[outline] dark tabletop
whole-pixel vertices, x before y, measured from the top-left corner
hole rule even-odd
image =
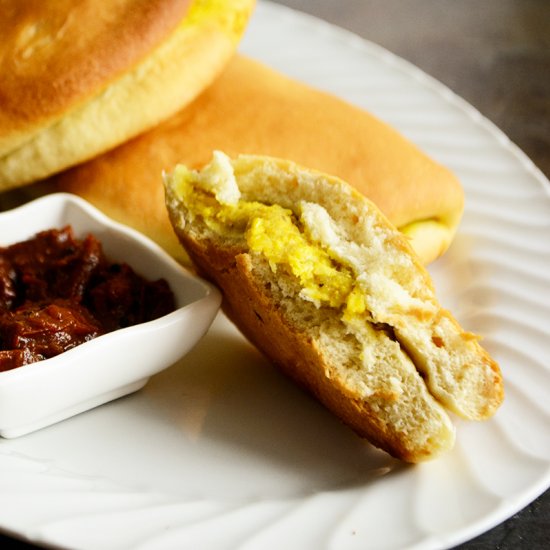
[[[508,135],[550,179],[550,0],[275,0],[280,3],[314,15],[348,29],[382,46],[413,63],[445,84],[469,102]],[[506,550],[550,548],[550,492],[546,492],[528,507],[494,529],[459,547],[463,550]],[[28,549],[36,547],[0,536],[0,548]]]

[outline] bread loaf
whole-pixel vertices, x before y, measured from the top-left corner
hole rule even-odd
[[[221,72],[235,50],[254,4],[254,0],[96,0],[35,2],[6,0],[0,10],[0,27],[3,31],[0,52],[0,191],[32,182],[89,159],[118,145],[165,120],[191,101]]]
[[[237,54],[231,61],[218,79],[191,104],[156,128],[101,156],[54,178],[54,190],[73,192],[85,198],[114,218],[138,229],[155,240],[175,256],[184,261],[183,252],[173,234],[167,217],[159,175],[179,163],[196,168],[206,164],[216,148],[233,156],[240,153],[259,154],[289,159],[298,163],[342,178],[373,201],[407,237],[424,262],[432,261],[444,252],[452,241],[463,212],[463,191],[456,177],[447,169],[430,158],[390,126],[366,111],[290,78],[252,59]]]

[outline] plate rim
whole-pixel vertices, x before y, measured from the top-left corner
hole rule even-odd
[[[477,125],[484,126],[507,152],[519,160],[524,170],[537,180],[550,200],[550,182],[542,172],[521,149],[508,138],[497,126],[484,116],[474,107],[459,96],[444,84],[430,76],[416,66],[378,45],[347,30],[314,16],[289,7],[264,0],[260,0],[258,8],[262,5],[278,11],[292,13],[292,17],[299,17],[323,28],[327,32],[337,34],[347,42],[367,50],[370,55],[383,56],[398,69],[401,65],[413,74],[415,78],[420,79],[422,84],[427,85],[446,101],[452,103]],[[409,548],[441,548],[462,543],[483,533],[501,523],[526,506],[550,487],[550,461],[545,474],[539,481],[538,485],[531,487],[515,498],[501,499],[501,504],[491,513],[479,520],[455,531],[449,536],[433,535]],[[19,537],[32,543],[33,541],[17,531],[11,531],[11,536]],[[0,531],[10,532],[10,529],[0,525]]]

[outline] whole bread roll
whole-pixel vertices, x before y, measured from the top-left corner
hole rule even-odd
[[[476,336],[463,330],[453,316],[438,303],[430,277],[405,238],[370,201],[341,180],[284,160],[243,154],[232,160],[218,151],[201,172],[179,165],[165,178],[166,202],[172,225],[199,272],[223,289],[225,312],[254,344],[271,360],[358,433],[401,460],[416,462],[431,459],[454,445],[454,429],[448,411],[467,419],[480,420],[490,417],[502,402],[503,388],[499,366],[480,345]]]
[[[261,154],[285,158],[343,178],[376,203],[386,216],[410,238],[413,246],[425,263],[435,259],[446,250],[453,238],[463,211],[463,189],[451,172],[431,159],[396,131],[367,112],[330,95],[293,80],[253,60],[237,54],[218,79],[191,104],[153,130],[90,162],[66,172],[55,179],[54,189],[79,194],[113,217],[138,229],[157,241],[171,253],[185,261],[167,218],[159,175],[179,162],[196,168],[208,162],[214,149],[224,150],[232,156],[240,153]]]
[[[218,75],[233,54],[253,8],[254,0],[78,0],[34,1],[4,0],[0,12],[0,27],[3,31],[0,52],[0,191],[45,177],[93,157],[156,125],[186,105]]]

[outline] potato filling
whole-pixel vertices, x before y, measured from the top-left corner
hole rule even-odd
[[[269,262],[271,269],[275,272],[279,266],[286,265],[299,281],[302,288],[301,296],[319,306],[324,305],[344,309],[344,318],[365,313],[366,305],[364,296],[351,269],[332,258],[328,251],[311,241],[305,232],[300,229],[300,222],[293,211],[276,204],[269,205],[254,201],[243,200],[235,186],[233,174],[224,173],[226,169],[222,159],[218,164],[219,172],[215,179],[221,184],[213,188],[211,184],[216,161],[208,167],[208,187],[202,185],[200,173],[178,167],[178,190],[195,215],[201,217],[210,229],[219,234],[235,233],[244,236],[250,251],[263,255]],[[220,182],[226,182],[224,189]]]

